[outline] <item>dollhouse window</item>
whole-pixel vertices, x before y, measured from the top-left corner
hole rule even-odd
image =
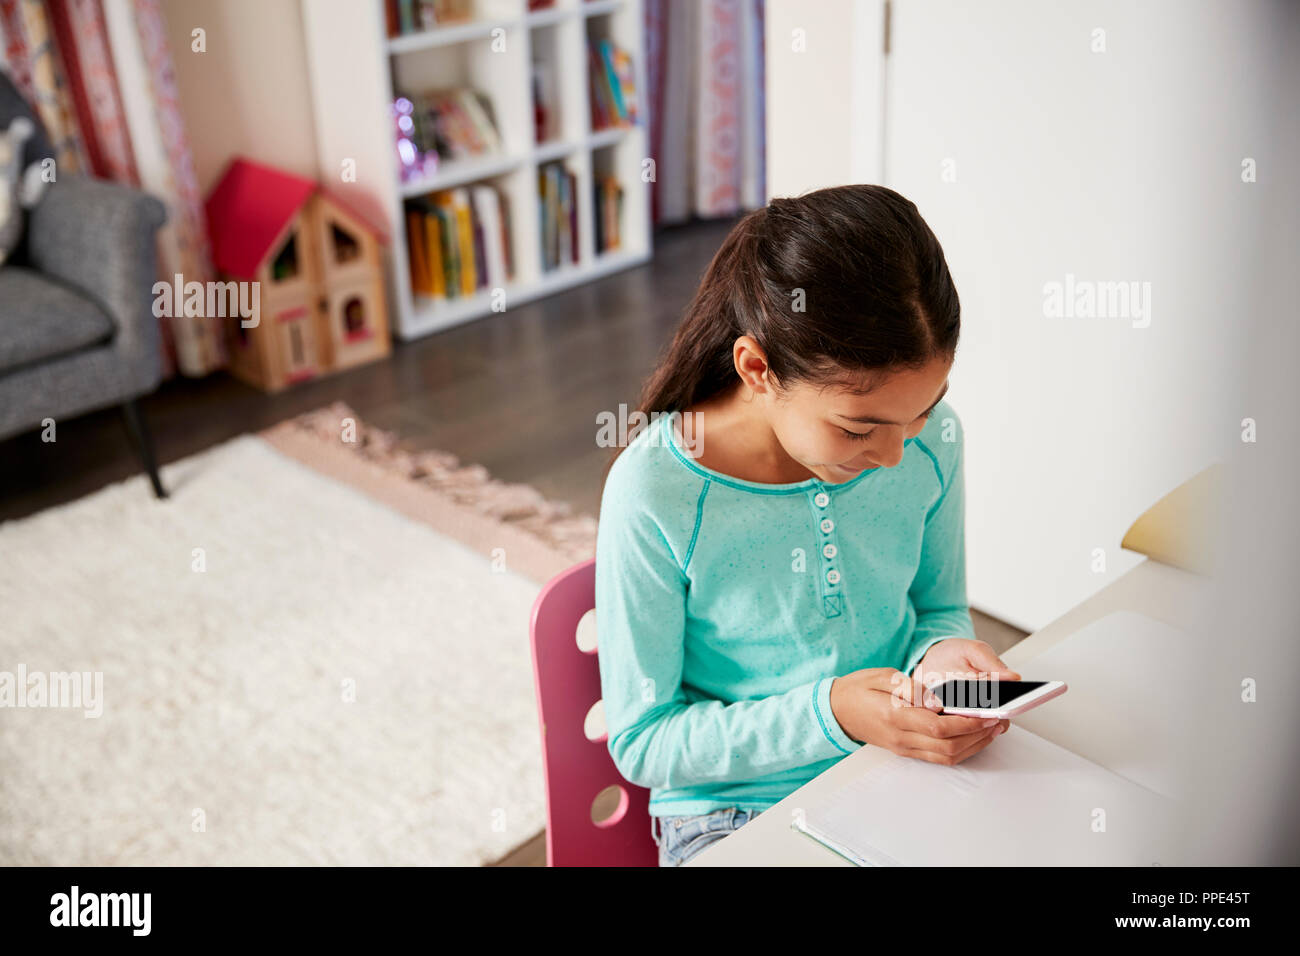
[[[288,327],[291,349],[291,366],[296,369],[306,364],[305,345],[303,339],[302,331],[298,322],[292,322]]]
[[[296,244],[296,235],[292,233],[272,263],[272,278],[276,281],[284,281],[298,276],[298,254]]]
[[[357,260],[361,254],[360,244],[355,237],[335,223],[331,227],[331,234],[336,263],[342,265]]]
[[[347,340],[352,341],[368,338],[371,333],[367,327],[364,304],[360,296],[351,296],[345,302],[342,310],[342,314],[345,336]]]

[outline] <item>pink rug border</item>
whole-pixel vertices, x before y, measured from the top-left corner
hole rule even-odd
[[[259,433],[259,437],[283,454],[368,496],[503,565],[502,570],[515,572],[542,585],[563,570],[594,555],[596,521],[588,516],[572,514],[566,505],[548,501],[528,485],[508,485],[491,479],[480,466],[464,466],[453,456],[440,452],[409,452],[401,449],[395,435],[369,426],[346,405],[340,402],[279,423]],[[343,441],[348,418],[353,421],[356,441]]]

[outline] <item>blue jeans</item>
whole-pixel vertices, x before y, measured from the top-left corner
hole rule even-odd
[[[651,832],[659,848],[659,866],[664,867],[679,866],[754,818],[761,811],[755,810],[742,810],[730,807],[704,814],[675,817],[651,817]]]

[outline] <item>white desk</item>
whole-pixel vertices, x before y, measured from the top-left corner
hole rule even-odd
[[[1090,623],[1113,612],[1123,610],[1136,611],[1193,635],[1211,617],[1206,578],[1148,559],[1058,619],[1016,645],[1001,657],[1010,666],[1018,669],[1038,655]],[[891,757],[891,752],[868,744],[688,862],[685,866],[849,866],[853,865],[809,837],[790,827],[797,809],[818,800]],[[1077,720],[1073,735],[1054,730],[1049,740],[1103,766],[1108,765],[1105,743],[1088,738],[1086,720]],[[1071,697],[1068,693],[1041,711],[1069,708]],[[1035,712],[1014,721],[1035,732]],[[1097,681],[1105,681],[1105,671],[1098,669]],[[1099,669],[1108,662],[1098,661]],[[1053,726],[1060,723],[1058,713]]]

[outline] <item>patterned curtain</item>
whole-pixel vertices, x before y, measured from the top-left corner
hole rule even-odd
[[[103,16],[141,187],[165,201],[169,219],[160,234],[159,251],[160,267],[164,280],[180,274],[184,281],[207,282],[213,275],[205,222],[177,98],[171,60],[166,44],[161,13],[157,0],[102,0]],[[166,323],[175,352],[176,365],[185,375],[200,376],[225,363],[219,324],[216,318],[173,316]]]
[[[211,280],[213,273],[203,209],[180,109],[159,0],[0,0],[0,29],[4,30],[4,62],[22,92],[32,101],[55,146],[59,172],[85,172],[145,189],[168,205],[168,221],[159,234],[158,249],[161,278],[169,280],[179,273],[185,282]],[[162,319],[166,369],[200,377],[225,363],[219,319],[176,316]]]
[[[99,0],[58,0],[47,7],[53,29],[72,92],[78,120],[92,170],[97,177],[134,185],[139,182],[102,12]]]
[[[651,202],[655,222],[663,224],[699,217],[729,216],[765,204],[764,0],[645,0],[649,137],[658,175]]]
[[[58,171],[74,173],[86,170],[88,166],[76,121],[72,98],[54,42],[44,5],[40,0],[0,0],[0,15],[5,37],[5,59],[17,87],[32,105],[45,128],[55,151],[55,160]]]

